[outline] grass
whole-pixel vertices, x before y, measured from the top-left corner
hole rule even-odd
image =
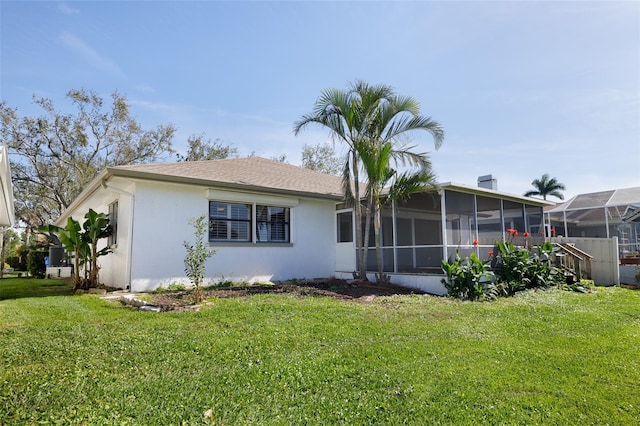
[[[8,278],[0,279],[0,300],[15,299],[29,297],[37,297],[56,296],[69,295],[73,294],[73,285],[71,280],[39,279],[27,278],[17,278]]]
[[[459,302],[437,297],[401,296],[382,298],[371,304],[347,302],[321,297],[299,299],[289,295],[258,295],[240,299],[216,299],[200,312],[158,313],[131,310],[93,295],[12,298],[0,302],[0,347],[3,368],[0,372],[0,424],[395,424],[639,424],[640,416],[640,292],[618,288],[599,288],[591,295],[552,290],[527,293],[490,303]]]

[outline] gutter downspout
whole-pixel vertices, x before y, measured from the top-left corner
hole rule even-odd
[[[112,186],[107,183],[106,178],[102,182],[103,188],[122,195],[130,197],[130,226],[128,227],[127,234],[128,241],[125,271],[125,278],[128,282],[129,291],[133,292],[131,275],[132,265],[133,235],[133,230],[135,206],[135,195],[127,191]]]

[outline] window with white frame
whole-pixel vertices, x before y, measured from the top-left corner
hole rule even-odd
[[[290,208],[250,203],[235,203],[219,201],[209,201],[209,242],[244,242],[269,243],[290,243]]]

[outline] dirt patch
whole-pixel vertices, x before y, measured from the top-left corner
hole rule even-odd
[[[258,294],[291,294],[301,298],[318,296],[331,297],[337,299],[362,303],[372,303],[377,297],[404,294],[423,294],[418,290],[392,285],[378,285],[364,281],[349,281],[334,279],[326,279],[324,280],[306,280],[291,282],[281,282],[270,284],[258,284],[242,286],[222,287],[204,290],[204,299],[217,298],[240,298]],[[177,291],[175,292],[164,292],[150,294],[145,297],[148,303],[160,307],[162,311],[194,309],[191,291]]]

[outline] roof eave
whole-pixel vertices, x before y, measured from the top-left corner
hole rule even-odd
[[[60,216],[55,222],[56,225],[63,226],[68,217],[97,190],[102,186],[103,182],[107,181],[113,177],[118,177],[179,184],[195,185],[205,187],[210,187],[214,186],[220,188],[279,194],[293,195],[301,197],[339,201],[343,199],[342,194],[297,191],[247,184],[215,181],[206,179],[176,176],[156,173],[144,171],[145,172],[124,169],[116,167],[108,167],[97,175],[68,207],[64,210]]]
[[[226,182],[207,179],[179,176],[156,173],[145,171],[128,170],[119,168],[108,167],[107,169],[111,176],[118,177],[130,178],[178,184],[187,184],[201,186],[212,186],[225,188],[246,190],[263,192],[265,191],[278,194],[285,194],[316,198],[335,200],[340,200],[344,197],[340,194],[311,192],[290,190],[243,183]]]
[[[463,192],[490,196],[494,198],[499,198],[511,201],[537,205],[544,207],[551,206],[556,206],[555,202],[510,194],[495,190],[484,188],[449,182],[439,183],[438,186],[442,189],[455,189]]]
[[[92,195],[97,190],[101,187],[103,182],[109,179],[111,175],[108,167],[99,173],[85,188],[61,214],[59,218],[55,220],[54,224],[58,226],[64,226],[67,219],[71,214],[74,211]]]

